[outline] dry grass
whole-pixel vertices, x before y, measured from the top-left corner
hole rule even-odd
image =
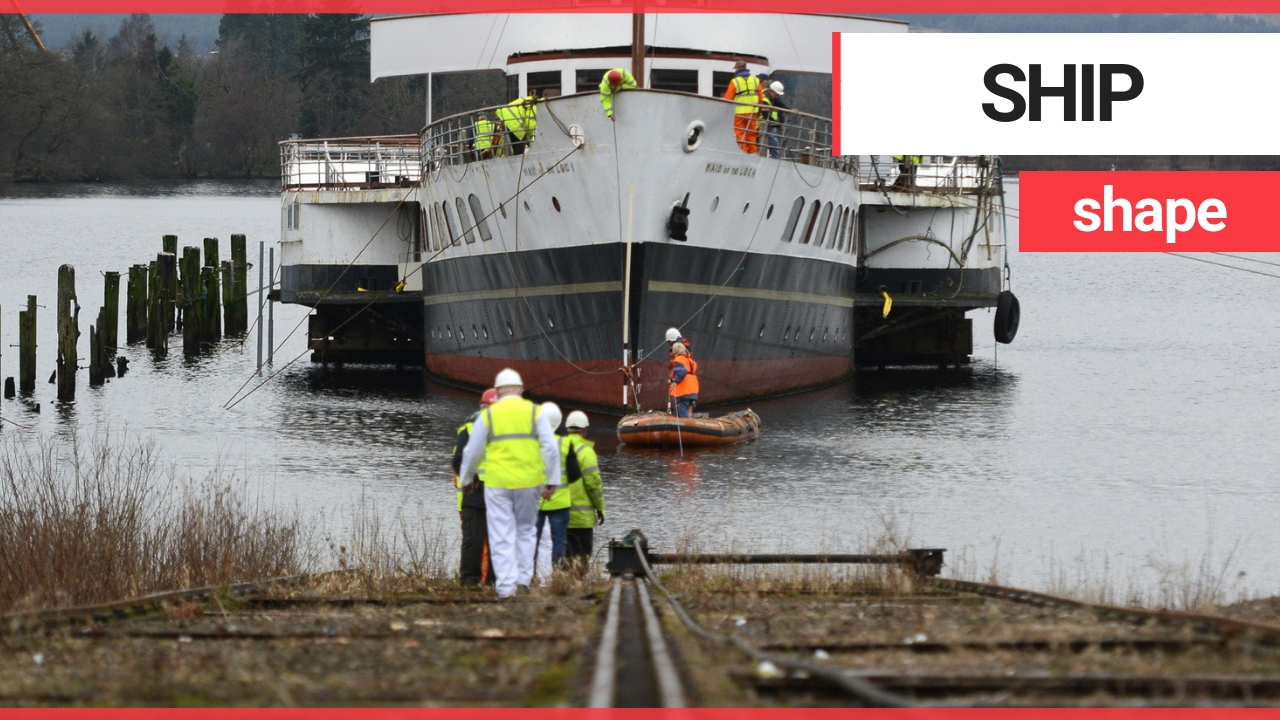
[[[11,437],[0,443],[0,611],[70,606],[121,599],[157,591],[258,579],[298,572],[305,568],[308,556],[300,522],[252,499],[244,483],[215,472],[197,482],[186,481],[160,462],[154,444],[105,433],[89,442]]]

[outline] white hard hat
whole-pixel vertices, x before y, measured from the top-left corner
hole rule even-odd
[[[665,336],[667,342],[676,342],[681,340],[682,336],[680,330],[677,328],[672,327],[667,330]]]
[[[589,423],[587,415],[583,411],[576,410],[570,413],[565,423],[566,429],[584,429],[588,427]]]
[[[500,389],[506,387],[523,387],[523,382],[521,376],[513,369],[507,368],[499,372],[495,378],[494,389]]]
[[[560,408],[555,402],[545,402],[540,407],[540,416],[545,416],[553,431],[559,428],[563,416]]]
[[[775,81],[770,84],[770,89],[778,95],[781,96],[785,95],[784,89],[784,85],[779,81]]]

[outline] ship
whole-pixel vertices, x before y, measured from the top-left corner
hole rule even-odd
[[[427,119],[420,132],[400,136],[289,140],[282,143],[281,300],[311,306],[309,338],[313,362],[420,364],[437,381],[483,389],[504,366],[520,371],[529,395],[616,414],[666,405],[667,328],[677,328],[693,345],[704,406],[799,392],[847,380],[862,344],[872,362],[966,363],[973,347],[965,312],[997,304],[1007,285],[1002,179],[996,157],[832,155],[831,33],[906,33],[905,22],[846,16],[689,14],[429,15],[376,18],[371,22],[371,78],[427,75]],[[508,101],[537,94],[535,129],[525,151],[480,152],[475,143],[481,112],[494,119],[501,103],[433,118],[433,76],[501,73]],[[746,144],[734,132],[735,103],[721,98],[737,61],[784,84],[792,109]],[[640,87],[615,94],[613,120],[603,112],[597,87],[606,71],[617,66],[631,70]],[[879,80],[867,76],[867,97],[880,97]],[[879,99],[858,112],[892,112]]]

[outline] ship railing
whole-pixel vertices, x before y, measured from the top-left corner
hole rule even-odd
[[[914,192],[975,193],[994,191],[997,180],[997,173],[993,172],[996,160],[989,156],[954,156],[934,155],[912,156],[873,156],[864,156],[860,164],[859,181],[864,188]]]
[[[782,110],[766,105],[757,105],[756,139],[745,147],[750,153],[799,163],[836,169],[852,174],[857,173],[859,159],[855,156],[832,156],[832,126],[829,118],[793,110]],[[495,112],[506,104],[481,108],[443,118],[424,128],[421,134],[422,158],[425,174],[445,166],[460,165],[511,152],[511,138]],[[538,134],[555,122],[554,118],[544,116],[554,113],[555,105],[570,98],[599,94],[593,91],[549,98],[538,101],[538,114],[529,147],[536,148]],[[725,99],[675,91],[645,89],[628,91],[686,96],[736,106],[734,102]],[[485,113],[493,126],[489,132],[478,132],[476,126],[480,113]],[[771,118],[774,111],[779,115],[776,121]]]
[[[317,139],[292,139],[280,142],[282,189],[371,189],[408,186],[420,181],[422,165],[420,139],[418,134]]]

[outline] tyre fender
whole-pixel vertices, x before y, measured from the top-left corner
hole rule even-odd
[[[1011,291],[1006,290],[999,293],[994,323],[994,334],[996,341],[1005,344],[1012,343],[1018,331],[1020,319],[1020,307],[1018,299]]]

